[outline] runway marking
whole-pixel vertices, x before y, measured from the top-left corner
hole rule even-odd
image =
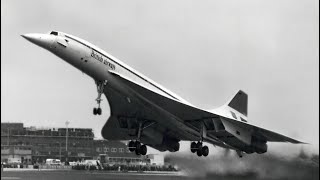
[[[19,177],[1,177],[1,180],[7,180],[18,179],[22,179]]]

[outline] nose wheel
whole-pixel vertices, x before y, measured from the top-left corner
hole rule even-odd
[[[98,106],[99,107],[95,108],[97,107],[93,108],[93,114],[96,115],[101,115],[102,113],[102,109],[100,108],[101,100],[102,102],[101,95],[103,94],[105,85],[107,84],[107,81],[96,81],[98,96],[96,99]]]
[[[93,108],[93,114],[96,115],[101,115],[102,113],[102,111],[100,107],[96,108]]]

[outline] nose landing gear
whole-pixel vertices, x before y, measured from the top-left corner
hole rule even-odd
[[[102,113],[102,111],[100,107],[101,101],[102,101],[101,96],[103,94],[105,85],[107,84],[107,81],[96,81],[98,96],[96,100],[98,105],[98,108],[93,108],[93,114],[96,115],[101,115]]]
[[[102,111],[100,107],[100,103],[98,108],[93,108],[93,114],[96,115],[101,115],[102,113]]]

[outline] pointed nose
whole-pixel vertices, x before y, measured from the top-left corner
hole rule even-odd
[[[28,40],[32,39],[31,38],[31,35],[29,34],[25,34],[21,35],[22,37]]]
[[[48,48],[49,42],[47,38],[42,34],[30,33],[32,34],[27,34],[21,35],[22,37],[35,44],[39,46],[44,48]]]
[[[40,35],[36,34],[25,34],[20,36],[22,36],[22,37],[33,43],[38,43],[36,42],[40,40]]]

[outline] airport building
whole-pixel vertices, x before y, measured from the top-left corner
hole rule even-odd
[[[129,151],[125,143],[116,141],[96,140],[94,138],[94,134],[91,128],[46,128],[24,127],[23,123],[1,123],[1,161],[6,162],[10,159],[16,159],[25,164],[44,163],[46,159],[59,159],[63,162],[67,160],[75,162],[90,159],[98,159],[102,162],[114,164],[123,164],[149,163],[154,162],[154,156],[138,156],[133,152]],[[157,162],[161,162],[161,160],[157,160]]]

